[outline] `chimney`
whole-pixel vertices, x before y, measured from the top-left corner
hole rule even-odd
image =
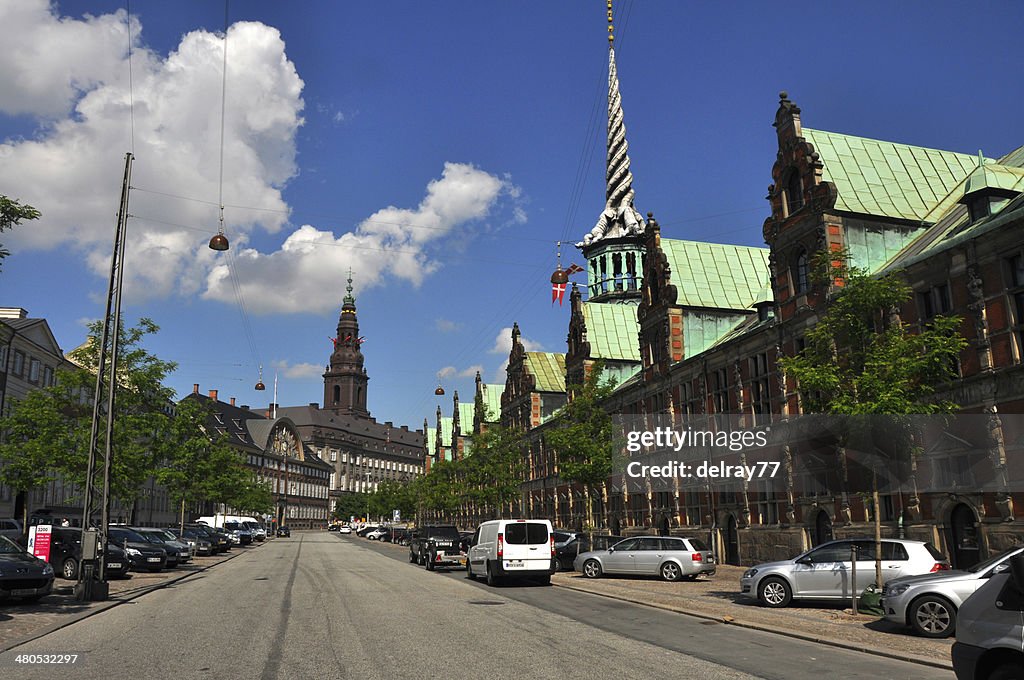
[[[209,393],[209,398],[214,401],[218,401],[218,391],[216,390],[210,390]]]
[[[199,385],[200,384],[197,383],[193,384],[193,394],[199,394]]]
[[[230,400],[230,404],[231,406],[235,406],[236,399],[234,398],[236,397],[231,397]]]

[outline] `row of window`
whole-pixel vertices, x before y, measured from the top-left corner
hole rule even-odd
[[[301,506],[289,505],[286,512],[288,519],[313,519],[326,520],[328,512],[326,508],[311,506]]]
[[[403,472],[417,472],[419,468],[414,464],[381,459],[372,458],[346,452],[340,452],[341,463],[351,463],[357,466],[361,465],[367,468]],[[329,458],[330,462],[334,463],[338,462],[339,451],[332,448],[329,452]],[[323,451],[318,448],[317,453],[323,459]]]
[[[26,354],[20,350],[14,350],[9,354],[8,346],[1,346],[0,351],[0,372],[8,372],[13,377],[24,379],[31,383],[44,387],[55,385],[55,372],[53,367],[43,364],[41,360]],[[8,361],[9,357],[11,361],[8,370]]]

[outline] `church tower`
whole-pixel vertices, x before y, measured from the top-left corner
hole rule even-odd
[[[642,216],[633,206],[634,194],[615,56],[612,2],[608,0],[609,61],[608,120],[606,170],[606,204],[594,228],[576,245],[587,260],[588,290],[588,301],[634,304],[638,303],[643,276],[643,242],[644,222]]]
[[[362,339],[359,335],[359,330],[350,269],[346,289],[347,293],[344,299],[337,328],[337,336],[333,339],[334,347],[327,370],[323,375],[324,381],[324,409],[340,414],[370,417],[366,407],[368,378],[364,365],[364,359],[361,349]]]

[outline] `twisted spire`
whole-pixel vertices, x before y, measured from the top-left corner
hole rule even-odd
[[[606,205],[596,225],[577,247],[585,247],[601,239],[641,234],[643,230],[643,218],[633,205],[634,195],[622,105],[614,48],[614,27],[612,21],[612,1],[608,0],[608,21],[609,61],[606,178]]]

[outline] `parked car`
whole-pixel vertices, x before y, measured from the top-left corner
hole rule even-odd
[[[49,562],[63,579],[74,580],[79,579],[79,571],[82,558],[82,532],[81,528],[63,527],[53,527],[51,534],[51,538]],[[123,548],[108,540],[106,548],[106,578],[127,578],[130,567],[130,562]]]
[[[340,525],[334,523],[330,523],[327,528],[328,532],[338,532],[340,528]]]
[[[225,532],[204,524],[187,524],[184,529],[194,531],[206,537],[210,540],[213,554],[215,554],[229,550],[231,543]]]
[[[155,544],[163,547],[168,554],[168,566],[176,566],[190,561],[191,557],[191,550],[186,542],[179,541],[173,534],[164,529],[147,527],[131,527],[134,531]],[[177,561],[174,562],[175,557]]]
[[[378,527],[375,525],[366,525],[356,530],[356,535],[361,537],[365,537],[369,532],[375,531]]]
[[[339,534],[352,534],[352,528],[346,525],[338,527],[338,530]]]
[[[132,570],[160,571],[167,566],[168,556],[165,550],[130,529],[120,526],[113,526],[108,529],[108,540],[123,547],[131,563]]]
[[[267,530],[261,525],[254,521],[243,521],[242,524],[251,531],[254,541],[261,542],[267,538]]]
[[[387,534],[389,530],[385,527],[379,527],[367,533],[363,536],[369,540],[379,540],[383,536]]]
[[[625,539],[607,549],[582,553],[573,560],[573,567],[588,578],[597,578],[607,574],[616,574],[658,576],[668,581],[677,581],[684,578],[692,580],[701,575],[713,575],[717,569],[714,555],[700,539],[675,537],[641,536]]]
[[[745,571],[740,580],[742,594],[754,597],[768,607],[786,607],[794,599],[831,600],[849,599],[852,595],[852,571],[855,563],[851,560],[851,548],[856,547],[858,558],[856,562],[857,589],[861,590],[875,580],[875,540],[865,538],[830,541],[803,553],[792,559],[760,564]],[[948,560],[930,543],[904,539],[882,539],[882,567],[884,582],[900,577],[933,573],[951,569]]]
[[[0,518],[0,536],[6,537],[20,545],[25,539],[21,522],[13,518]]]
[[[1011,557],[1009,569],[986,580],[963,604],[958,613],[957,638],[951,649],[952,664],[957,680],[1013,680],[1024,677],[1024,575],[1024,554]]]
[[[554,542],[556,566],[556,570],[569,570],[573,569],[573,563],[578,554],[587,551],[582,548],[581,542],[581,538],[586,538],[584,534],[556,529],[552,534]]]
[[[191,527],[185,527],[183,530],[174,528],[168,530],[181,541],[188,543],[193,550],[193,554],[199,556],[208,556],[214,554],[215,550],[213,539],[209,536]]]
[[[279,527],[276,533],[278,537],[290,537],[290,528],[285,525]]]
[[[24,601],[35,601],[49,594],[52,590],[54,578],[54,570],[50,564],[35,557],[18,544],[4,536],[0,536],[0,600],[17,599]]]
[[[227,521],[223,523],[223,529],[227,532],[236,545],[250,545],[253,541],[253,534],[245,525],[240,522],[234,521]]]
[[[494,520],[482,523],[475,532],[466,560],[467,578],[473,579],[478,575],[486,577],[488,585],[494,586],[507,577],[525,577],[534,578],[549,584],[551,575],[555,570],[554,552],[551,525],[549,520],[517,520]]]
[[[880,604],[887,620],[913,628],[920,635],[933,638],[942,638],[952,636],[956,629],[957,611],[964,601],[993,576],[1009,569],[1009,559],[1015,555],[1024,553],[1024,546],[1016,546],[965,570],[942,571],[937,573],[897,578],[885,583]]]

